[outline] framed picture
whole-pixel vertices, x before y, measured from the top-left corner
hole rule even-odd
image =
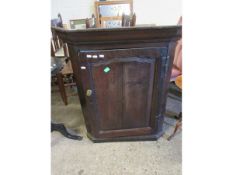
[[[126,15],[132,15],[133,11],[133,1],[131,0],[121,0],[117,1],[103,1],[105,2],[97,1],[95,3],[96,14],[97,22],[96,20],[97,27],[111,28],[112,27],[119,27],[121,26],[122,16],[123,12]]]
[[[73,29],[86,29],[86,19],[72,19],[74,20],[70,20],[70,28]]]

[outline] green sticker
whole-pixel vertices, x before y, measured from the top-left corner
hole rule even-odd
[[[105,67],[104,70],[105,73],[107,73],[111,70],[110,69],[109,67]]]

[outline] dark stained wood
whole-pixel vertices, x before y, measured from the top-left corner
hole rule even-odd
[[[168,84],[170,77],[176,42],[181,36],[181,26],[172,26],[156,27],[129,27],[109,29],[94,29],[69,31],[57,28],[53,28],[56,33],[68,46],[71,61],[75,77],[77,78],[78,91],[89,138],[96,142],[101,141],[128,140],[153,140],[159,138],[163,132],[163,124]]]
[[[154,67],[154,62],[149,63],[129,62],[125,64],[123,72],[124,82],[124,95],[123,93],[124,99],[124,106],[125,112],[123,116],[124,118],[124,124],[123,128],[143,127],[147,127],[149,124],[150,116],[151,102],[150,104],[151,98],[151,92],[153,85],[153,75],[150,74],[151,70],[152,72]]]
[[[66,92],[65,89],[63,78],[63,76],[60,72],[56,74],[57,79],[58,83],[58,87],[61,95],[61,97],[65,105],[68,105]]]
[[[101,116],[101,118],[99,118],[100,128],[102,130],[109,130],[120,129],[122,126],[122,118],[121,118],[123,110],[122,101],[122,87],[123,83],[122,80],[123,80],[121,76],[119,76],[122,72],[122,63],[114,63],[112,64],[104,64],[97,66],[93,66],[92,73],[93,71],[92,77],[93,75],[93,81],[95,85],[96,95],[96,100],[98,101],[98,105],[97,110]],[[106,66],[110,66],[111,68],[110,72],[107,74],[103,71]]]
[[[154,27],[135,27],[113,28],[93,28],[86,30],[68,30],[60,28],[54,27],[52,27],[56,32],[62,40],[66,40],[68,44],[83,45],[85,45],[85,48],[89,47],[89,45],[97,44],[101,46],[101,45],[105,45],[109,43],[114,44],[112,43],[125,44],[134,43],[139,44],[139,42],[144,43],[152,42],[151,43],[155,44],[161,42],[176,41],[178,40],[176,39],[181,37],[181,26],[174,27],[170,26],[166,27],[160,26],[156,27],[152,26]],[[166,47],[167,45],[169,43],[166,43]],[[99,47],[94,47],[97,48]]]

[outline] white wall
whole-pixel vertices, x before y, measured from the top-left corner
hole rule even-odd
[[[91,17],[92,13],[95,13],[94,5],[94,1],[96,0],[51,0],[51,17],[53,18],[57,18],[57,14],[60,13],[62,17],[63,21],[63,23],[69,23],[69,20],[72,19],[78,19],[87,18]]]
[[[175,25],[178,21],[179,16],[181,16],[182,12],[182,0],[134,0],[134,12],[136,13],[137,19],[137,24],[146,24],[167,25]],[[96,0],[51,0],[51,16],[52,18],[56,18],[58,13],[61,13],[63,20],[64,23],[69,23],[70,18],[71,19],[75,19],[91,17],[91,13],[95,13],[94,5],[94,1]]]
[[[173,25],[177,24],[178,20],[182,13],[182,0],[134,0],[134,10],[136,14],[137,18],[137,24],[147,24],[166,25]]]

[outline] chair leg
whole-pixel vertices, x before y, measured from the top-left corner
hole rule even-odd
[[[173,136],[174,137],[177,131],[182,125],[182,113],[179,114],[179,119],[176,124],[175,128],[173,132],[167,139],[169,142]]]
[[[60,72],[59,74],[58,72],[57,77],[59,90],[61,97],[65,105],[68,105],[66,92],[65,89],[63,78],[63,76]]]

